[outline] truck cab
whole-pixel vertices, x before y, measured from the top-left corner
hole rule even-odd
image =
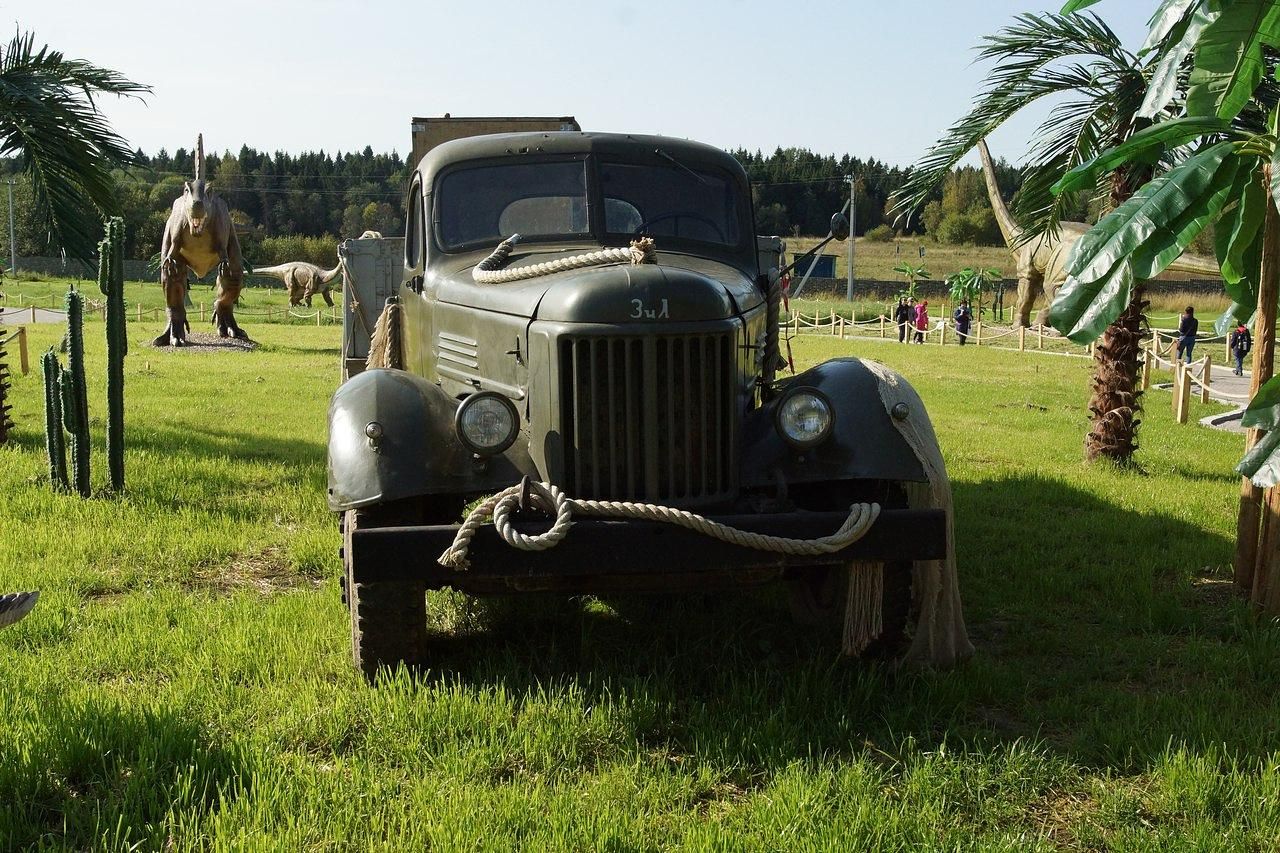
[[[375,365],[340,385],[330,408],[329,504],[343,518],[345,582],[356,660],[369,674],[384,665],[421,662],[429,653],[424,592],[446,586],[474,594],[693,590],[777,581],[810,617],[823,608],[834,578],[853,561],[878,561],[888,566],[884,588],[896,620],[885,634],[905,632],[912,561],[938,558],[945,549],[945,520],[937,510],[908,508],[903,484],[925,482],[925,471],[880,400],[876,375],[857,359],[835,359],[796,376],[780,376],[779,317],[781,243],[755,235],[749,181],[735,158],[711,146],[663,137],[575,132],[493,134],[445,142],[421,158],[409,186],[402,275],[382,310]],[[869,534],[837,553],[800,557],[723,542],[651,521],[575,519],[571,534],[549,551],[510,548],[488,525],[475,531],[465,572],[437,560],[459,531],[464,507],[528,477],[580,501],[624,502],[692,511],[742,530],[817,538],[840,526],[854,501],[874,502],[881,512]],[[532,531],[548,525],[528,510],[514,522]],[[372,295],[355,294],[368,314]]]

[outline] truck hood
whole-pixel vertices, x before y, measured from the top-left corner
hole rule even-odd
[[[430,277],[440,301],[536,319],[569,322],[621,323],[649,319],[677,322],[725,319],[755,306],[763,299],[752,279],[735,267],[707,259],[659,253],[658,264],[612,264],[557,273],[505,284],[476,284],[471,278],[471,266]],[[517,259],[513,265],[538,263],[560,257],[556,254],[538,255]]]

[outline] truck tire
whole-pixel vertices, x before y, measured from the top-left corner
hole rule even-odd
[[[787,579],[788,599],[793,618],[801,624],[812,626],[827,634],[842,635],[845,612],[849,570],[844,567],[831,567],[798,573]],[[905,649],[911,606],[912,565],[908,563],[885,563],[882,602],[882,632],[859,656],[865,659],[880,659],[894,657]]]
[[[352,556],[351,537],[355,530],[394,523],[395,519],[375,508],[371,510],[348,510],[343,517],[345,596],[350,617],[350,629],[354,661],[368,679],[372,681],[380,669],[402,665],[413,667],[423,664],[426,647],[426,585],[424,581],[406,580],[368,582],[355,580]]]

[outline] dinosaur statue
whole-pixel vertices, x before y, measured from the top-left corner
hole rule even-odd
[[[254,274],[268,275],[283,281],[288,289],[290,305],[296,306],[305,301],[306,307],[311,307],[313,294],[320,293],[328,306],[332,307],[334,303],[329,294],[331,281],[340,273],[342,266],[341,262],[331,270],[327,271],[313,264],[296,261],[270,267],[254,268]]]
[[[1067,266],[1073,246],[1092,226],[1082,222],[1060,222],[1057,235],[1046,235],[1015,247],[1015,241],[1020,229],[1000,194],[990,153],[984,139],[978,145],[990,202],[1003,237],[1016,261],[1018,280],[1017,306],[1014,315],[1014,326],[1031,326],[1030,315],[1035,302],[1042,294],[1046,299],[1036,319],[1036,325],[1047,325],[1047,311],[1059,288],[1067,280]],[[1220,268],[1214,259],[1185,253],[1168,267],[1168,271],[1195,274],[1215,278],[1220,277]]]
[[[186,312],[187,274],[188,268],[200,278],[216,266],[218,271],[212,320],[220,336],[247,339],[247,335],[235,322],[233,310],[243,285],[244,273],[240,249],[226,202],[206,184],[202,135],[198,135],[195,157],[194,181],[184,183],[184,194],[174,201],[162,238],[160,275],[167,306],[167,328],[153,341],[156,346],[184,346],[189,328]]]

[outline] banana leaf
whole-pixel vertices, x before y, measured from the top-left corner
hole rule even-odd
[[[1156,124],[1136,133],[1123,143],[1105,151],[1093,159],[1069,171],[1052,186],[1054,195],[1094,187],[1100,176],[1122,165],[1152,163],[1168,148],[1184,145],[1208,134],[1229,132],[1231,128],[1228,123],[1216,118],[1195,116],[1174,119]]]
[[[1165,49],[1152,72],[1145,97],[1138,113],[1139,117],[1154,118],[1163,111],[1178,93],[1182,66],[1186,59],[1191,53],[1205,29],[1217,19],[1221,13],[1217,3],[1200,0],[1193,13],[1182,20],[1176,21],[1162,34],[1157,38],[1156,22],[1161,13],[1157,13],[1147,42],[1140,53],[1158,48],[1160,41],[1169,35],[1171,42]],[[1165,19],[1159,19],[1161,29],[1170,22]]]
[[[1239,164],[1231,156],[1234,144],[1225,141],[1209,147],[1163,175],[1151,181],[1099,222],[1076,243],[1068,263],[1067,274],[1085,283],[1109,274],[1120,258],[1134,253],[1159,230],[1168,228],[1209,194],[1210,189],[1232,181]]]
[[[1071,14],[1089,7],[1100,1],[1098,0],[1069,0],[1063,7],[1060,14],[1064,15]]]
[[[1280,423],[1280,376],[1273,376],[1262,385],[1247,406],[1242,416],[1242,427],[1274,430]]]
[[[1250,100],[1264,73],[1263,46],[1280,46],[1280,4],[1273,0],[1233,0],[1212,23],[1205,27],[1196,44],[1194,65],[1190,75],[1186,106],[1186,115],[1214,115],[1225,120],[1232,120]]]
[[[1097,339],[1108,325],[1121,314],[1130,301],[1134,282],[1133,265],[1128,255],[1121,257],[1106,275],[1091,281],[1084,281],[1071,277],[1062,285],[1048,312],[1049,324],[1077,343],[1087,344]]]
[[[1253,316],[1256,311],[1256,292],[1254,306],[1250,307],[1233,302],[1231,306],[1219,316],[1214,325],[1215,335],[1223,336],[1228,335],[1231,329],[1235,327],[1237,322],[1245,322],[1251,329],[1253,325]]]
[[[1157,227],[1152,234],[1133,254],[1134,276],[1140,280],[1151,279],[1162,272],[1181,255],[1196,237],[1211,223],[1218,218],[1225,207],[1243,194],[1245,185],[1253,174],[1249,161],[1242,157],[1234,156],[1225,160],[1215,176],[1215,180],[1199,198],[1193,200],[1168,224]],[[1245,171],[1245,180],[1240,180],[1241,170]]]
[[[1251,169],[1241,171],[1237,176],[1239,203],[1227,210],[1217,225],[1215,232],[1215,253],[1225,282],[1232,286],[1252,274],[1256,277],[1258,270],[1257,265],[1251,267],[1245,262],[1251,250],[1258,241],[1260,229],[1265,216],[1267,197],[1256,172]],[[1234,300],[1237,294],[1231,293]]]
[[[1250,479],[1253,484],[1261,488],[1269,488],[1280,484],[1280,429],[1272,429],[1265,433],[1254,447],[1250,450],[1236,467],[1237,472]]]

